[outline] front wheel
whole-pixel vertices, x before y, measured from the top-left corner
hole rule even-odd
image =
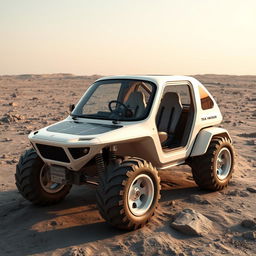
[[[101,216],[111,225],[121,229],[134,230],[143,226],[147,223],[154,213],[160,197],[160,179],[157,171],[150,163],[138,158],[130,158],[125,160],[117,167],[113,169],[108,169],[100,178],[100,183],[97,192],[97,203]]]
[[[233,146],[231,142],[228,138],[219,137],[212,139],[207,151],[204,155],[196,157],[190,159],[190,165],[192,169],[193,178],[199,187],[205,189],[216,191],[221,190],[227,186],[232,176],[234,165],[234,150]]]
[[[16,181],[16,185],[19,191],[24,198],[30,201],[35,204],[40,205],[47,205],[56,203],[63,199],[69,192],[71,188],[71,185],[55,183],[51,181],[50,176],[49,168],[41,159],[37,154],[34,149],[31,148],[24,153],[20,158],[19,162],[16,167],[16,172],[15,177]]]

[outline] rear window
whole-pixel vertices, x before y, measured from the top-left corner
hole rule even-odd
[[[169,85],[165,87],[163,95],[168,92],[174,92],[178,94],[182,105],[185,106],[187,105],[188,107],[191,103],[191,99],[190,92],[188,85],[184,84],[181,84],[177,85]]]
[[[202,109],[205,110],[213,108],[214,104],[207,91],[201,86],[199,86],[199,92],[200,96],[201,104]]]

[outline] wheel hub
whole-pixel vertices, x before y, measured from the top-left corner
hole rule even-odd
[[[225,148],[222,148],[218,154],[216,163],[216,167],[217,177],[221,180],[223,180],[227,178],[230,172],[232,163],[231,154],[228,148],[224,147]]]
[[[136,216],[141,216],[147,212],[151,205],[153,201],[154,195],[154,187],[152,179],[147,175],[145,174],[141,174],[136,177],[130,186],[128,193],[128,205],[131,212],[133,214]]]
[[[132,199],[135,201],[140,197],[141,193],[140,189],[137,187],[135,187],[132,192]]]
[[[65,185],[66,184],[62,184],[51,181],[51,177],[49,168],[50,167],[45,164],[41,169],[40,172],[40,182],[41,186],[45,192],[52,194],[59,192]]]

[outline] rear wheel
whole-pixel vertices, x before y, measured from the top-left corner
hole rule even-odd
[[[63,199],[69,192],[71,188],[71,185],[61,184],[52,182],[50,178],[50,173],[49,168],[41,159],[37,154],[34,149],[29,149],[21,156],[19,162],[16,167],[16,172],[15,176],[17,188],[24,198],[30,201],[35,204],[41,205],[45,205],[52,204],[56,203]]]
[[[192,171],[193,177],[195,181],[200,188],[216,191],[225,188],[228,184],[232,176],[234,164],[234,149],[231,142],[228,138],[217,137],[212,140],[209,146],[207,151],[204,155],[192,158],[190,164]]]
[[[157,171],[150,163],[138,158],[130,158],[125,160],[117,167],[113,169],[108,169],[100,178],[100,183],[97,192],[97,203],[101,216],[109,223],[113,226],[123,229],[132,230],[142,227],[147,223],[154,213],[160,197],[160,179]]]

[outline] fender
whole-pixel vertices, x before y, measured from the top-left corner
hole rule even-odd
[[[204,129],[199,132],[194,143],[192,151],[190,155],[192,157],[201,155],[205,154],[209,146],[211,140],[213,136],[219,135],[219,136],[228,138],[232,141],[230,136],[227,130],[219,127],[210,127]]]

